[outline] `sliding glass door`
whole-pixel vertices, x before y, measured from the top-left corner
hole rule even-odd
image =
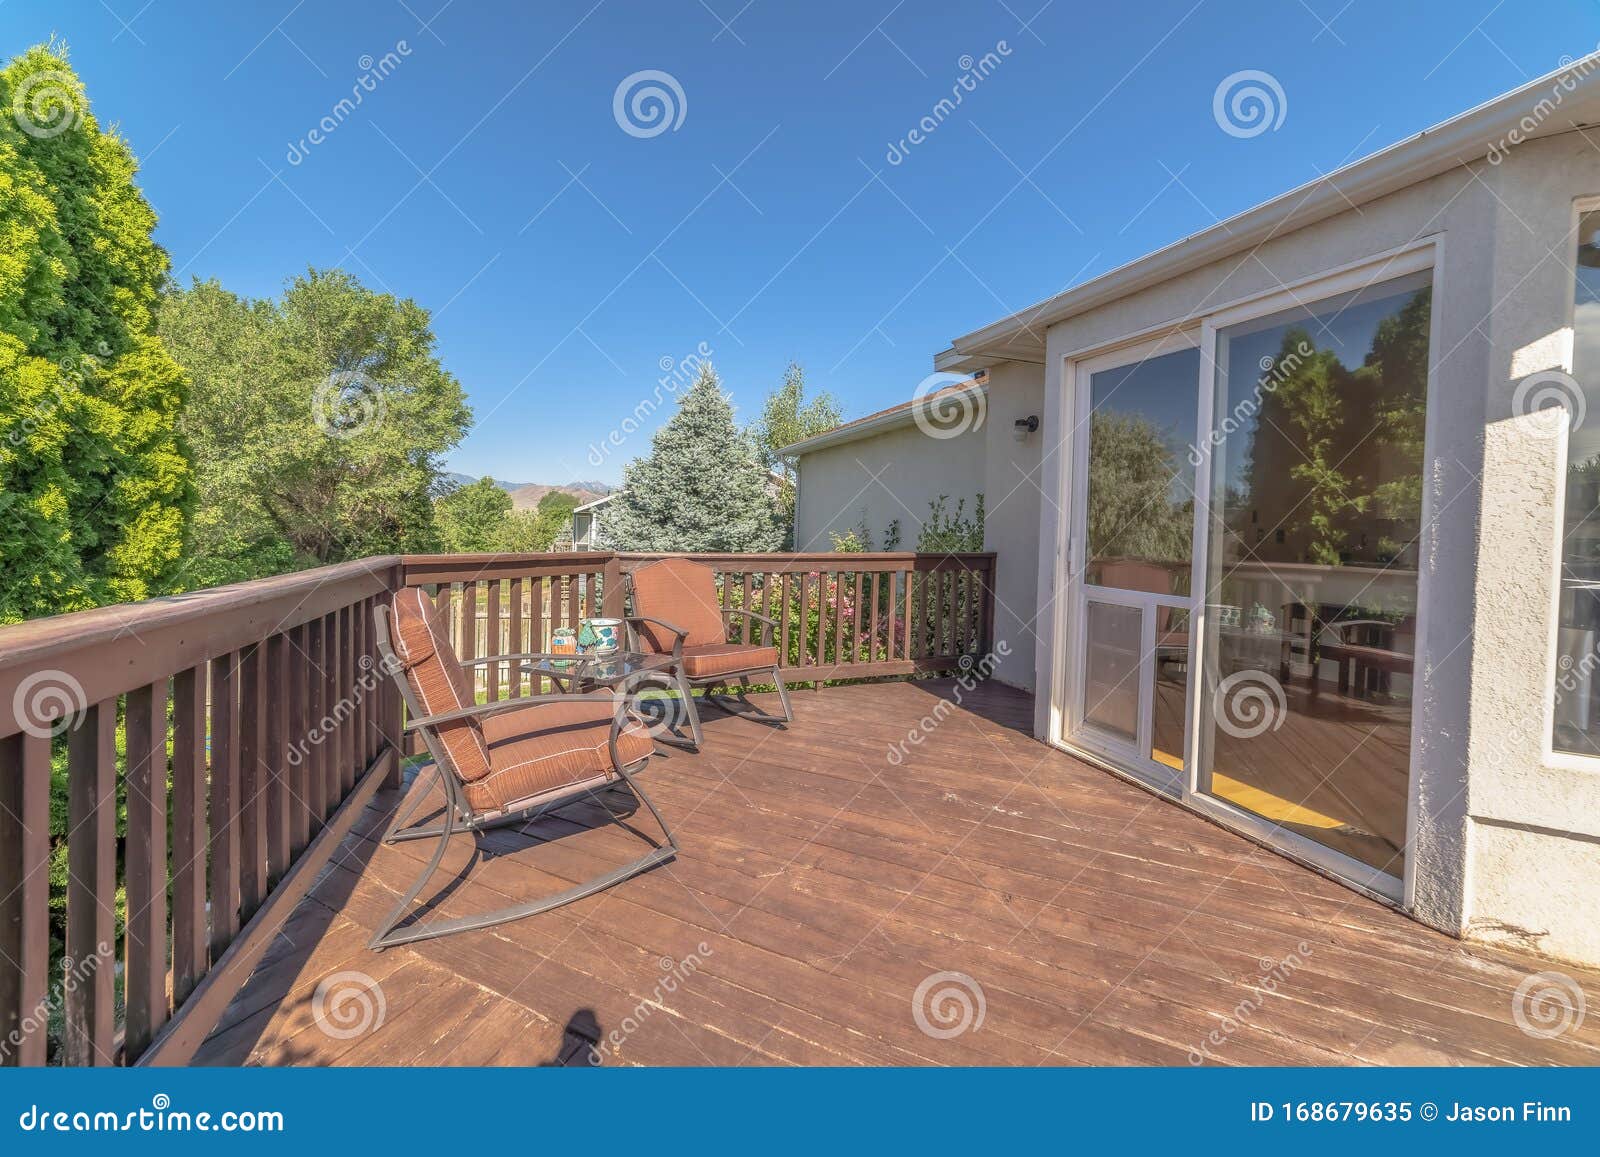
[[[1068,381],[1071,407],[1063,738],[1156,787],[1378,891],[1398,896],[1405,866],[1423,509],[1423,463],[1431,310],[1431,254],[1423,250],[1375,275],[1343,274],[1311,287],[1219,313],[1196,335],[1172,335],[1076,364]]]
[[[1431,292],[1426,272],[1226,327],[1216,333],[1216,433],[1210,457],[1202,723],[1197,789],[1362,864],[1373,873],[1399,878],[1404,866],[1418,598],[1418,568]]]
[[[1192,338],[1177,336],[1084,365],[1078,377],[1077,439],[1081,502],[1075,558],[1083,560],[1074,577],[1073,612],[1081,645],[1076,654],[1076,688],[1069,713],[1072,738],[1100,751],[1156,786],[1175,793],[1183,790],[1185,695],[1188,683],[1200,353]]]

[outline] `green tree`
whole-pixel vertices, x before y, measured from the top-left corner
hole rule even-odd
[[[0,622],[150,596],[176,589],[187,515],[193,498],[188,455],[174,427],[185,398],[184,375],[155,334],[154,312],[170,263],[152,237],[157,218],[135,183],[138,163],[120,136],[101,129],[62,45],[53,43],[28,49],[0,72],[0,332]]]
[[[681,397],[678,410],[654,436],[650,454],[627,465],[621,494],[604,508],[600,519],[606,535],[622,550],[763,552],[779,549],[785,537],[781,516],[767,492],[768,477],[746,437],[736,428],[731,406],[710,363],[706,363],[692,388]]]
[[[370,291],[345,271],[311,271],[291,281],[279,301],[244,301],[212,282],[170,294],[161,311],[161,331],[194,383],[183,421],[199,469],[200,508],[192,551],[218,582],[391,551],[428,550],[439,546],[432,499],[442,476],[442,457],[464,434],[471,418],[460,383],[439,363],[427,311],[412,301]]]
[[[769,472],[781,475],[787,483],[779,495],[779,505],[786,532],[786,545],[791,544],[797,491],[792,464],[777,452],[783,448],[837,427],[844,420],[837,399],[823,390],[807,401],[805,397],[804,370],[798,363],[791,363],[786,369],[782,384],[766,397],[761,414],[752,425],[749,432],[759,460]]]
[[[513,507],[511,496],[488,476],[468,485],[459,486],[435,499],[434,507],[439,539],[443,550],[449,553],[485,552],[499,550],[506,535],[506,524]]]
[[[1097,410],[1091,415],[1087,530],[1089,559],[1122,558],[1181,561],[1190,558],[1193,501],[1184,494],[1175,500],[1174,483],[1179,474],[1175,451],[1154,424],[1139,415]]]

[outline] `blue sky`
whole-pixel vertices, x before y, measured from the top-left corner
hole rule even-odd
[[[854,417],[908,398],[949,339],[1393,142],[1593,50],[1600,41],[1600,8],[1592,0],[1424,3],[1383,0],[1148,0],[1138,5],[1032,0],[903,1],[662,0],[523,4],[436,0],[198,3],[187,0],[13,0],[0,5],[0,32],[8,52],[57,34],[65,38],[102,122],[116,122],[143,160],[142,184],[162,219],[158,235],[183,279],[215,277],[240,294],[271,295],[305,266],[338,266],[433,310],[442,360],[464,383],[479,423],[449,459],[452,469],[522,481],[619,480],[623,460],[647,449],[646,431],[595,467],[587,452],[655,389],[663,364],[705,344],[744,418],[794,359]],[[1247,68],[1270,73],[1284,93],[1282,124],[1252,137],[1229,135],[1213,117],[1213,96],[1224,77]],[[668,73],[682,92],[681,121],[652,137],[624,131],[612,108],[620,82],[644,70]],[[995,62],[924,139],[891,164],[888,152],[989,53]],[[392,63],[352,110],[333,114],[388,53]],[[337,127],[307,146],[309,132],[332,114]]]

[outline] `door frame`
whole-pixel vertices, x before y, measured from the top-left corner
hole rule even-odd
[[[1057,440],[1063,454],[1053,530],[1058,562],[1050,595],[1055,604],[1053,640],[1049,660],[1050,700],[1045,741],[1149,790],[1154,790],[1240,834],[1375,899],[1410,910],[1416,905],[1422,717],[1427,701],[1425,647],[1430,628],[1429,568],[1418,567],[1417,626],[1418,655],[1413,689],[1403,876],[1383,875],[1364,863],[1199,790],[1199,744],[1206,694],[1204,675],[1197,664],[1210,630],[1204,594],[1209,568],[1207,528],[1203,517],[1195,518],[1191,589],[1189,678],[1183,775],[1178,793],[1164,792],[1127,765],[1126,755],[1094,747],[1072,737],[1071,707],[1077,692],[1074,673],[1082,642],[1076,609],[1084,547],[1086,488],[1076,482],[1087,455],[1086,423],[1080,417],[1086,385],[1083,367],[1113,368],[1139,359],[1138,352],[1181,335],[1198,335],[1162,353],[1198,345],[1200,352],[1197,439],[1210,439],[1215,422],[1217,334],[1231,326],[1427,270],[1433,290],[1426,392],[1423,468],[1426,472],[1435,452],[1443,234],[1428,234],[1397,247],[1263,291],[1227,301],[1204,313],[1063,353],[1053,360],[1059,368],[1057,412],[1072,426]],[[1422,489],[1418,559],[1431,559],[1437,534],[1435,499],[1429,486]],[[1197,512],[1207,506],[1210,490],[1209,462],[1196,475]]]
[[[1148,752],[1152,749],[1155,610],[1162,606],[1185,610],[1193,619],[1195,583],[1191,564],[1191,596],[1175,596],[1088,584],[1082,577],[1087,561],[1087,485],[1078,485],[1079,474],[1088,470],[1092,375],[1201,347],[1199,327],[1172,329],[1158,336],[1122,344],[1073,364],[1064,414],[1071,415],[1071,451],[1066,475],[1068,540],[1065,558],[1066,593],[1063,637],[1068,652],[1061,680],[1064,692],[1060,734],[1069,742],[1119,764],[1146,786],[1177,799],[1186,792],[1186,773],[1156,761]],[[1141,624],[1137,703],[1136,736],[1133,744],[1099,730],[1084,718],[1087,611],[1090,601],[1141,609]],[[1192,673],[1195,655],[1192,628],[1188,667]],[[1197,380],[1196,412],[1197,426],[1202,408]],[[1187,767],[1188,751],[1181,753]]]

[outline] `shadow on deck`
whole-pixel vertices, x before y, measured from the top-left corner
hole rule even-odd
[[[946,681],[851,686],[794,694],[796,721],[786,732],[708,710],[704,752],[666,751],[644,774],[684,849],[677,861],[602,894],[530,920],[375,954],[364,943],[431,849],[416,843],[379,848],[375,841],[400,797],[380,793],[196,1056],[196,1064],[1045,1064],[1600,1063],[1600,1017],[1554,1040],[1528,1034],[1513,1013],[1518,986],[1542,962],[1450,939],[1029,737],[1033,699],[995,684],[964,693],[961,707],[932,714],[953,685]],[[468,841],[458,840],[431,888],[440,914],[462,914],[557,890],[638,854],[638,844],[589,805],[483,838],[468,884],[454,879],[469,862]],[[1562,968],[1591,993],[1600,992],[1597,975]]]

